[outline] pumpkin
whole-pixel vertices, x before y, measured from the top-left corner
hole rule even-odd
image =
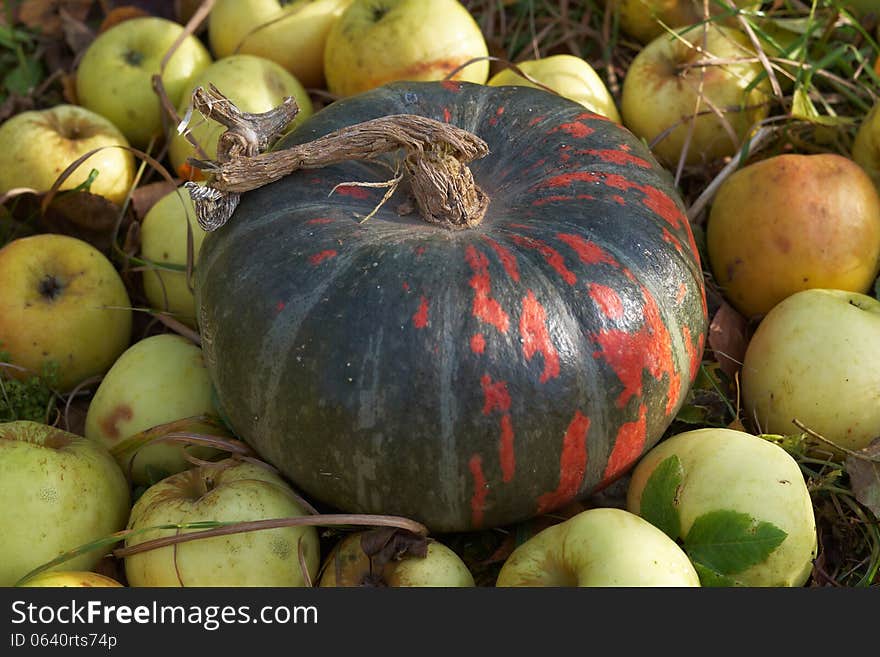
[[[233,430],[317,503],[349,512],[395,514],[416,519],[437,533],[496,527],[545,513],[595,492],[626,473],[663,434],[683,402],[702,357],[707,318],[702,273],[691,230],[668,172],[629,131],[569,100],[541,90],[519,87],[490,87],[463,82],[397,82],[331,104],[305,121],[273,150],[307,142],[343,127],[392,114],[415,114],[459,126],[486,140],[490,153],[470,164],[474,181],[490,201],[480,224],[454,231],[425,221],[412,211],[403,186],[371,217],[389,187],[369,185],[395,178],[395,160],[351,161],[315,170],[301,170],[243,195],[230,221],[204,239],[197,266],[196,289],[205,357],[224,413]]]

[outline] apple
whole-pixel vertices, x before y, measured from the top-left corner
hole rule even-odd
[[[288,95],[294,97],[300,109],[295,119],[288,128],[288,132],[313,113],[313,107],[310,97],[301,83],[280,65],[266,58],[243,54],[227,56],[214,62],[194,78],[182,96],[178,112],[181,117],[185,115],[190,104],[193,90],[199,87],[207,88],[212,83],[242,111],[253,113],[266,112],[280,105]],[[192,117],[189,128],[190,135],[202,147],[209,159],[216,159],[217,142],[225,128],[215,121],[203,118],[196,112]],[[183,178],[192,178],[192,173],[199,173],[187,164],[187,157],[206,158],[199,154],[183,134],[174,133],[169,146],[169,159],[177,174]]]
[[[663,440],[645,454],[633,470],[627,491],[627,509],[658,525],[672,538],[679,540],[700,574],[703,586],[800,587],[808,580],[817,551],[817,533],[812,501],[803,475],[796,460],[779,445],[743,431],[723,428],[703,428],[677,434]]]
[[[230,586],[268,586],[281,587],[304,586],[305,580],[300,563],[301,552],[311,582],[315,578],[320,562],[319,534],[314,526],[306,525],[238,533],[189,541],[136,553],[124,558],[126,578],[131,587]],[[125,539],[125,546],[129,548],[153,539],[196,531],[184,529],[148,529],[164,524],[209,521],[234,522],[305,516],[306,512],[286,481],[268,469],[257,464],[230,459],[172,475],[147,489],[132,508],[128,528],[137,532]]]
[[[184,268],[187,262],[187,224],[192,232],[193,263],[197,262],[197,257],[206,233],[197,222],[192,200],[188,192],[180,187],[162,197],[148,210],[141,223],[141,257],[157,265],[143,271],[144,293],[153,308],[171,313],[175,318],[191,327],[196,327],[197,317],[194,295],[188,284],[186,271],[163,270],[162,265],[175,265]]]
[[[862,167],[872,180],[876,188],[880,191],[880,102],[877,102],[861,121],[853,142],[851,154],[853,160]],[[880,76],[880,57],[874,67]]]
[[[133,146],[144,149],[153,137],[163,137],[163,112],[159,98],[152,87],[152,75],[160,73],[162,61],[166,53],[183,31],[183,25],[160,17],[143,16],[126,20],[111,27],[97,36],[85,50],[76,70],[76,92],[79,104],[105,117],[115,124]],[[189,34],[180,44],[161,73],[164,88],[170,102],[176,107],[191,79],[212,62],[209,52],[197,37]]]
[[[28,421],[0,422],[0,537],[0,586],[11,586],[32,570],[68,551],[105,537],[124,528],[128,517],[130,501],[129,485],[119,466],[103,445],[95,441],[40,423]],[[91,570],[110,551],[112,544],[87,552],[55,566],[52,570]]]
[[[880,301],[864,294],[832,289],[811,289],[795,293],[778,304],[762,319],[747,347],[741,374],[742,398],[746,415],[762,433],[797,435],[802,432],[793,422],[794,418],[840,447],[852,450],[862,449],[880,435],[880,406],[877,402],[880,391]],[[831,450],[823,443],[819,451],[841,455],[840,450]]]
[[[76,238],[57,234],[43,233],[13,240],[0,250],[0,350],[10,353],[11,361],[28,372],[9,371],[10,375],[23,377],[40,373],[45,365],[57,364],[59,370],[53,386],[66,393],[86,379],[105,373],[129,344],[132,324],[132,312],[126,287],[111,261],[92,245]]]
[[[60,570],[58,571],[44,571],[17,584],[21,587],[123,587],[120,582],[110,577],[95,572],[85,571]]]
[[[616,507],[597,507],[583,511],[568,519],[542,530],[517,547],[504,562],[496,580],[496,587],[700,587],[699,578],[691,562],[679,545],[660,530],[637,515]]]
[[[850,159],[831,153],[810,154],[786,154],[770,157],[741,168],[723,182],[713,200],[706,226],[707,255],[714,277],[728,301],[746,317],[766,314],[779,301],[796,292],[811,288],[833,288],[863,293],[869,290],[880,271],[880,197],[870,178]]]
[[[480,27],[465,7],[457,0],[354,0],[330,29],[324,52],[324,67],[328,90],[336,96],[347,97],[397,80],[419,81],[442,80],[455,69],[472,59],[488,56],[488,48]],[[489,62],[485,59],[466,66],[454,75],[453,79],[483,84],[488,80]]]
[[[63,171],[80,157],[96,149],[102,149],[83,162],[61,185],[62,190],[73,189],[86,181],[92,169],[97,169],[98,175],[88,188],[91,193],[100,195],[117,204],[122,204],[134,179],[135,167],[132,152],[116,146],[129,147],[128,140],[108,119],[83,107],[67,104],[61,104],[47,109],[21,112],[4,121],[0,127],[0,195],[16,187],[32,188],[38,191],[48,191]]]
[[[121,442],[139,432],[176,420],[205,415],[217,415],[212,396],[212,387],[200,348],[178,334],[164,333],[141,339],[126,350],[116,361],[102,380],[88,406],[85,424],[85,436],[100,441],[111,450]],[[214,449],[203,447],[188,447],[178,443],[158,442],[144,447],[131,456],[120,457],[120,464],[135,484],[145,485],[165,476],[190,468],[192,464],[184,458],[186,451],[204,460],[217,453]]]
[[[209,15],[208,32],[211,48],[216,58],[224,58],[234,54],[252,54],[275,61],[295,76],[298,81],[310,89],[324,87],[324,48],[329,30],[351,2],[346,0],[218,0]]]
[[[709,163],[735,154],[758,122],[767,117],[769,111],[770,87],[766,76],[753,89],[749,87],[763,71],[748,36],[735,29],[708,24],[705,29],[705,51],[701,51],[703,42],[704,28],[695,28],[678,38],[662,35],[647,44],[634,58],[624,79],[621,97],[621,113],[624,125],[650,145],[655,155],[665,166],[676,167],[686,146],[685,163],[691,165]],[[695,62],[705,62],[713,59],[725,60],[728,64],[693,66]],[[715,113],[722,112],[723,119]]]
[[[688,26],[704,21],[704,0],[617,0],[619,11],[621,29],[643,43],[647,43],[671,29],[681,26]],[[762,3],[745,0],[711,0],[708,4],[711,16],[717,16],[730,12],[739,5],[744,9],[757,9]]]
[[[425,556],[406,555],[399,559],[392,559],[381,565],[374,564],[362,546],[362,539],[370,532],[358,531],[347,535],[338,542],[322,565],[318,587],[331,587],[385,586],[392,587],[475,587],[473,575],[459,556],[447,546],[433,538],[427,538],[427,551]]]
[[[559,54],[542,58],[517,62],[516,65],[521,71],[562,96],[579,103],[591,111],[619,123],[621,119],[613,98],[602,80],[590,64],[583,59],[570,54]],[[522,76],[511,67],[501,71],[490,78],[487,83],[490,86],[512,85],[539,88],[538,86]]]

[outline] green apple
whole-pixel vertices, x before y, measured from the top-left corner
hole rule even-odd
[[[703,585],[740,585],[758,587],[799,587],[808,581],[817,549],[817,533],[812,501],[798,463],[782,447],[760,437],[732,429],[706,428],[681,433],[665,439],[645,454],[633,470],[627,491],[627,508],[660,527],[672,538],[679,540],[700,574]]]
[[[562,96],[584,105],[588,109],[620,124],[621,119],[613,98],[597,72],[584,59],[568,54],[560,54],[533,60],[517,62],[516,67],[526,74]],[[540,88],[522,76],[511,67],[501,71],[490,78],[487,84],[491,86],[513,85]]]
[[[165,333],[141,339],[126,350],[116,361],[102,380],[88,407],[85,425],[85,436],[99,441],[111,449],[127,438],[147,429],[176,420],[204,415],[216,415],[212,397],[212,387],[200,348],[178,334]],[[158,442],[146,446],[137,452],[132,459],[120,463],[135,484],[149,484],[159,478],[192,467],[185,457],[185,450],[201,458],[207,458],[217,450],[186,447],[178,443]]]
[[[218,0],[211,11],[208,28],[209,41],[215,57],[219,59],[235,54],[252,54],[275,61],[295,76],[298,81],[310,89],[324,86],[323,58],[325,43],[330,29],[352,0]]]
[[[191,327],[195,327],[197,318],[194,296],[188,284],[186,271],[177,271],[161,268],[166,264],[184,267],[187,262],[187,225],[192,233],[193,263],[195,263],[206,233],[198,224],[190,195],[179,187],[158,200],[144,216],[141,226],[141,257],[157,265],[143,271],[143,282],[145,295],[153,308],[171,313],[175,318]]]
[[[86,181],[92,169],[98,170],[98,175],[88,188],[90,192],[104,197],[117,204],[123,203],[134,179],[135,167],[132,153],[118,146],[129,147],[128,139],[106,118],[81,106],[61,104],[47,109],[22,112],[11,117],[0,125],[0,195],[18,186],[42,191],[49,190],[64,170],[80,157],[96,149],[102,149],[90,157],[68,176],[61,186],[62,190],[73,189]]]
[[[86,379],[104,374],[131,342],[132,312],[126,287],[111,261],[92,245],[76,238],[57,234],[43,233],[13,240],[0,250],[0,351],[8,352],[13,363],[29,370],[26,374],[39,374],[45,365],[58,364],[58,375],[55,386],[66,393]]]
[[[289,587],[306,585],[299,559],[301,553],[311,582],[315,576],[320,562],[320,548],[317,530],[314,526],[298,526],[238,533],[189,541],[125,556],[126,581],[133,587],[230,586],[262,586]],[[290,486],[267,468],[249,462],[227,459],[170,476],[147,489],[132,508],[128,528],[139,532],[125,539],[128,548],[150,540],[196,530],[156,529],[139,531],[169,523],[191,523],[203,521],[237,522],[302,516],[306,513]]]
[[[388,586],[393,587],[475,587],[473,575],[459,556],[443,543],[431,538],[427,538],[427,551],[424,557],[410,555],[391,560],[377,568],[363,549],[361,541],[368,532],[358,531],[347,535],[338,542],[322,565],[319,587]]]
[[[643,43],[647,43],[664,33],[668,33],[668,29],[696,24],[704,20],[704,0],[616,0],[616,4],[619,8],[620,24],[621,29]],[[711,0],[708,4],[711,17],[731,12],[736,7],[757,9],[762,3],[748,0]]]
[[[564,521],[542,530],[517,547],[503,564],[496,581],[497,587],[700,587],[699,578],[691,562],[679,545],[660,530],[637,515],[622,509],[610,507],[598,507],[583,511]]]
[[[176,107],[191,79],[211,63],[211,55],[198,38],[192,35],[186,36],[161,72],[161,63],[165,54],[183,32],[183,26],[167,19],[146,16],[126,20],[111,27],[97,36],[86,49],[76,69],[76,94],[81,105],[105,117],[115,124],[133,146],[143,149],[153,137],[163,137],[163,112],[159,98],[153,89],[152,76],[160,73],[164,88],[170,102]]]
[[[880,102],[877,102],[862,119],[853,142],[851,154],[852,158],[869,176],[877,189],[880,190]],[[880,67],[877,72],[880,74]]]
[[[740,313],[750,318],[765,314],[777,303],[794,293],[808,288],[834,288],[864,293],[869,290],[880,272],[880,197],[870,179],[859,166],[849,159],[834,153],[797,154],[791,153],[768,157],[740,168],[721,184],[713,200],[706,226],[706,242],[708,258],[715,280],[725,297]]]
[[[211,83],[243,112],[265,113],[279,105],[289,96],[294,97],[300,109],[288,132],[313,113],[313,107],[310,97],[301,83],[280,65],[266,58],[243,54],[227,56],[214,62],[195,77],[182,96],[178,113],[184,117],[191,102],[192,91],[198,87],[208,88]],[[189,125],[190,135],[202,148],[209,159],[216,159],[217,142],[225,128],[215,121],[203,118],[198,113],[194,113]],[[198,154],[185,135],[175,133],[171,140],[169,148],[169,158],[174,169],[180,177],[194,179],[200,172],[191,168],[187,163],[187,157],[206,158]]]
[[[0,569],[0,586],[12,586],[29,572],[66,552],[105,537],[124,528],[129,514],[130,494],[128,482],[118,465],[103,445],[90,439],[35,422],[16,421],[0,424]],[[55,566],[52,570],[91,570],[113,546],[109,545],[82,554]]]
[[[705,29],[705,51],[702,51],[704,30],[699,28],[686,32],[680,39],[663,34],[650,42],[636,55],[624,79],[621,98],[621,111],[624,125],[650,145],[657,158],[668,167],[676,167],[686,145],[685,163],[694,165],[713,162],[736,153],[754,128],[769,112],[770,86],[766,77],[751,87],[763,70],[747,34],[734,29],[710,24]],[[713,59],[721,60],[722,64],[692,65]]]
[[[58,571],[44,571],[19,583],[18,586],[25,587],[71,587],[75,588],[86,587],[123,587],[120,582],[110,577],[91,571],[82,571],[60,570]]]
[[[880,434],[880,301],[864,294],[832,289],[811,289],[795,293],[778,304],[762,319],[747,347],[741,374],[742,396],[746,416],[764,433],[798,435],[802,431],[793,423],[795,419],[839,446],[851,450],[863,449]],[[828,451],[828,445],[821,445],[822,451]]]
[[[471,59],[488,56],[488,48],[480,27],[465,7],[457,0],[354,0],[331,28],[324,51],[324,66],[328,91],[340,97],[353,95],[393,81],[420,81],[441,80]],[[488,79],[489,63],[484,59],[465,67],[455,74],[454,79],[484,84]]]

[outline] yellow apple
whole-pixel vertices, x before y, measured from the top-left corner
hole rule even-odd
[[[219,59],[235,54],[252,54],[275,61],[297,78],[305,87],[316,88],[324,86],[323,56],[325,43],[330,28],[352,0],[218,0],[210,13],[208,29],[209,41],[215,57]]]
[[[457,0],[354,0],[331,28],[324,51],[324,66],[328,90],[339,97],[354,95],[393,81],[420,81],[441,80],[461,65],[474,58],[488,57],[488,48],[480,28],[468,10]],[[484,84],[488,79],[489,64],[486,59],[462,68],[453,79]]]
[[[834,288],[864,293],[870,289],[880,270],[880,197],[868,176],[850,159],[830,153],[809,155],[787,154],[770,157],[746,166],[736,172],[721,185],[711,206],[706,231],[708,259],[715,279],[728,301],[747,317],[767,313],[774,305],[793,293],[810,288]]]
[[[167,333],[141,339],[126,350],[116,361],[104,377],[88,407],[85,425],[85,435],[111,448],[138,432],[176,420],[216,413],[212,398],[212,387],[200,348],[179,335]],[[136,453],[132,462],[119,463],[136,484],[149,484],[161,477],[192,467],[185,457],[184,446],[178,443],[159,442],[145,446]],[[201,448],[186,448],[188,452],[203,459],[215,454],[216,450]]]
[[[187,225],[191,228],[193,247],[193,263],[195,263],[206,233],[197,222],[191,197],[186,190],[178,188],[157,201],[143,218],[141,228],[141,254],[143,258],[158,265],[143,271],[143,282],[145,295],[153,308],[169,312],[177,319],[192,327],[196,325],[197,318],[194,296],[188,285],[186,272],[160,268],[163,263],[185,267],[187,260]]]
[[[736,153],[757,123],[769,115],[770,85],[765,77],[751,89],[752,84],[763,71],[748,37],[742,31],[709,24],[706,29],[706,46],[702,52],[704,29],[698,28],[687,32],[680,38],[661,35],[646,45],[635,57],[624,79],[621,100],[621,111],[624,125],[651,145],[654,153],[663,164],[674,168],[687,144],[686,163],[692,165],[711,162]],[[725,63],[694,66],[715,59]],[[716,110],[722,113],[723,119],[716,114]]]
[[[12,586],[29,572],[66,552],[110,535],[124,528],[129,514],[130,496],[129,485],[117,463],[101,443],[44,424],[27,421],[0,423],[0,567],[0,586]],[[52,570],[91,570],[108,553],[112,544],[87,552],[55,566]]]
[[[627,491],[627,509],[661,526],[673,538],[680,541],[700,573],[704,585],[739,585],[759,587],[800,587],[809,579],[817,549],[817,533],[812,502],[804,477],[796,460],[781,447],[758,436],[730,429],[707,428],[680,433],[662,441],[643,456],[633,471]]]
[[[54,385],[60,390],[67,392],[84,380],[105,373],[130,343],[132,315],[128,293],[119,274],[110,260],[87,242],[68,236],[44,233],[13,240],[0,250],[0,350],[8,352],[13,363],[29,370],[29,374],[40,373],[44,365],[58,363],[58,377]]]
[[[686,26],[695,24],[704,20],[704,0],[616,0],[619,10],[621,29],[643,43],[647,43],[659,36],[678,26]],[[710,17],[728,13],[736,7],[757,9],[761,3],[747,0],[709,0]]]
[[[517,547],[503,564],[496,581],[497,587],[700,587],[698,575],[685,552],[663,532],[637,515],[618,508],[600,507],[586,510],[564,521],[542,530]]]
[[[324,563],[318,585],[322,587],[347,587],[370,586],[405,587],[475,587],[474,578],[464,562],[454,551],[435,539],[427,538],[427,554],[423,557],[408,555],[398,559],[393,559],[377,568],[362,548],[361,540],[368,532],[358,531],[347,535],[336,544]]]
[[[880,301],[866,295],[841,290],[811,289],[793,294],[775,306],[762,320],[748,344],[741,374],[742,396],[746,416],[764,433],[798,435],[802,431],[793,422],[794,418],[842,448],[853,450],[864,448],[880,434]],[[829,447],[823,443],[818,449],[827,453]],[[839,456],[841,451],[829,450]]]
[[[192,91],[199,86],[206,88],[212,83],[242,111],[253,113],[266,112],[281,104],[286,97],[293,96],[300,109],[288,132],[313,113],[313,104],[303,85],[280,65],[268,59],[251,55],[230,55],[214,62],[195,77],[182,95],[178,113],[184,117],[191,102]],[[205,152],[209,159],[216,159],[217,140],[226,129],[215,121],[204,118],[195,111],[189,125],[191,135]],[[170,142],[169,159],[177,174],[183,178],[193,178],[192,173],[200,173],[187,165],[187,157],[203,159],[183,134],[175,133]]]
[[[162,59],[183,30],[183,26],[167,19],[146,16],[127,20],[117,24],[98,35],[85,50],[76,70],[76,94],[81,105],[104,116],[116,125],[134,147],[143,149],[147,146],[151,138],[163,136],[163,112],[158,95],[153,90],[152,75],[160,73]],[[178,47],[162,72],[162,81],[169,100],[176,108],[191,79],[211,63],[211,55],[197,37],[189,34]]]
[[[533,60],[526,60],[515,64],[520,70],[559,94],[583,105],[592,112],[599,114],[619,123],[621,119],[613,98],[597,72],[584,59],[568,54],[560,54]],[[518,73],[512,68],[508,68],[492,76],[486,84],[493,86],[514,85],[540,88]]]
[[[60,571],[44,571],[18,584],[22,587],[73,587],[77,588],[84,587],[123,587],[120,582],[110,577],[95,572],[85,571],[58,570]]]
[[[81,106],[61,104],[47,109],[22,112],[11,117],[0,125],[0,194],[17,187],[26,187],[41,191],[49,190],[64,170],[80,157],[96,149],[103,149],[90,157],[66,178],[59,189],[65,190],[75,188],[87,180],[92,169],[98,170],[98,175],[90,185],[89,192],[102,196],[119,205],[123,202],[133,182],[135,169],[133,153],[117,146],[129,146],[127,139],[109,120]]]
[[[315,577],[320,561],[320,548],[317,530],[314,526],[298,526],[246,532],[189,541],[125,556],[126,581],[133,587],[232,586],[265,586],[284,587],[303,586],[305,581],[300,563],[301,552],[310,580]],[[248,462],[227,459],[170,476],[147,489],[132,508],[128,527],[134,531],[170,523],[190,523],[202,521],[238,522],[302,516],[307,514],[288,483],[268,469]],[[127,548],[157,538],[189,533],[196,530],[156,529],[132,535],[124,541]]]

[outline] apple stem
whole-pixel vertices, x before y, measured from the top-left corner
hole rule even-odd
[[[211,175],[207,185],[184,183],[193,199],[199,224],[207,231],[215,230],[226,223],[237,205],[240,194],[266,185],[298,170],[319,168],[351,160],[373,160],[383,155],[401,150],[405,152],[403,168],[424,221],[451,229],[469,228],[481,223],[490,199],[477,185],[467,164],[488,154],[488,146],[482,139],[463,129],[422,116],[406,114],[384,116],[340,129],[306,143],[266,153],[269,143],[294,118],[288,97],[282,105],[264,114],[244,114],[213,87],[207,91],[200,87],[193,94],[193,106],[204,115],[228,127],[218,143],[217,162],[207,162],[190,158],[189,163]]]

